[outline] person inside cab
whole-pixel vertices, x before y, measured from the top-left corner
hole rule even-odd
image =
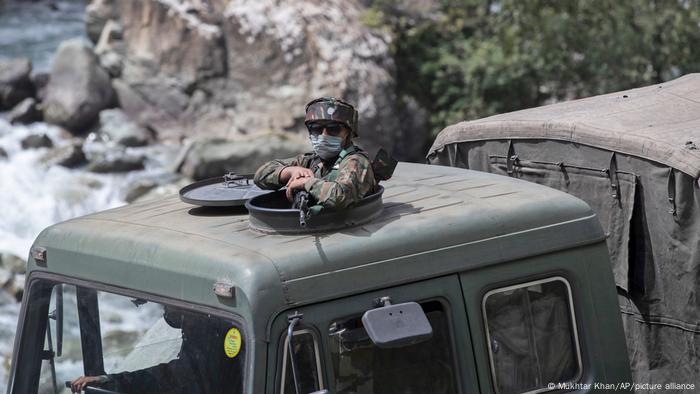
[[[343,100],[331,97],[323,97],[307,103],[305,121],[313,151],[288,159],[274,160],[264,164],[257,171],[254,178],[255,184],[262,189],[270,189],[275,190],[286,186],[286,196],[291,202],[296,191],[307,191],[315,204],[328,209],[342,209],[358,201],[377,190],[377,184],[370,161],[366,153],[353,144],[353,138],[357,136],[358,113],[353,106]]]
[[[230,327],[229,323],[216,318],[209,318],[205,315],[189,312],[187,310],[165,305],[163,317],[169,326],[181,330],[182,342],[177,358],[148,368],[98,376],[82,376],[70,382],[71,392],[78,393],[88,386],[96,387],[123,394],[150,393],[189,394],[211,394],[238,393],[241,386],[240,368],[236,368],[234,364],[240,361],[225,356],[223,343],[225,334]]]

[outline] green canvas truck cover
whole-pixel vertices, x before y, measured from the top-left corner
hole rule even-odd
[[[503,114],[449,126],[440,133],[427,155],[429,163],[466,168],[501,174],[546,185],[572,194],[586,201],[597,214],[606,233],[628,342],[629,355],[635,381],[652,383],[697,382],[700,369],[700,305],[697,288],[700,281],[700,193],[698,185],[700,174],[700,74],[691,74],[662,84]]]

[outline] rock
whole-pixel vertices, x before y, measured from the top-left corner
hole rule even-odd
[[[89,46],[81,39],[73,39],[61,43],[52,65],[50,79],[46,89],[46,97],[43,104],[44,118],[47,123],[56,124],[64,127],[75,134],[82,134],[96,121],[100,111],[113,105],[114,101],[114,94],[108,73],[99,66],[97,57]]]
[[[4,287],[9,285],[13,279],[13,275],[10,270],[2,267],[0,267],[0,288],[4,288]]]
[[[112,78],[117,78],[122,74],[123,62],[122,56],[118,53],[123,52],[123,30],[121,26],[113,20],[108,20],[103,29],[98,42],[95,48],[95,52],[98,56],[100,61],[100,65],[106,70]]]
[[[160,134],[169,134],[179,137],[177,130],[181,130],[182,126],[179,122],[178,118],[182,113],[187,105],[188,97],[182,93],[174,94],[170,94],[168,88],[161,84],[144,82],[145,83],[134,88],[121,79],[114,79],[112,82],[113,88],[116,94],[119,107],[123,110],[128,117],[143,125],[148,125]],[[168,100],[164,100],[160,103],[162,107],[155,106],[152,104],[155,97],[159,97],[162,94],[169,95]]]
[[[38,108],[36,100],[33,98],[26,98],[14,107],[7,116],[8,120],[13,124],[19,123],[23,124],[27,124],[40,121],[42,120],[42,113]]]
[[[126,200],[132,203],[141,202],[149,200],[157,199],[172,195],[177,194],[180,189],[192,183],[193,181],[187,178],[180,178],[179,180],[173,183],[160,184],[152,188],[145,193],[136,197],[132,201]]]
[[[360,113],[360,144],[372,151],[382,145],[399,159],[421,160],[430,134],[424,116],[419,116],[404,122],[404,100],[396,97],[395,67],[390,48],[390,39],[373,31],[362,22],[368,3],[362,0],[341,0],[280,2],[276,0],[200,1],[124,0],[115,3],[115,19],[123,29],[121,48],[114,50],[121,56],[122,66],[120,80],[127,88],[115,89],[123,106],[128,102],[122,96],[136,96],[142,103],[124,111],[135,119],[154,128],[162,139],[178,139],[182,137],[233,138],[242,134],[266,133],[272,131],[291,131],[305,134],[303,106],[312,99],[322,96],[339,96],[355,104]]]
[[[214,139],[197,140],[189,150],[181,168],[182,173],[191,179],[198,180],[224,175],[229,172],[235,172],[239,174],[252,174],[263,163],[276,158],[286,158],[295,156],[311,149],[308,140],[291,133],[270,133],[238,138],[229,140]]]
[[[23,259],[19,257],[9,253],[0,253],[0,268],[8,270],[14,275],[17,274],[25,274],[27,262]]]
[[[26,277],[22,274],[16,274],[13,278],[4,288],[14,297],[17,302],[21,302],[22,300],[24,289]]]
[[[108,52],[122,49],[123,48],[114,46],[121,46],[123,37],[123,28],[119,23],[111,19],[106,22],[95,48],[95,53],[98,55]]]
[[[43,163],[49,166],[58,165],[69,168],[73,168],[81,166],[87,163],[87,159],[83,150],[83,145],[81,141],[75,139],[71,144],[50,150],[40,159]]]
[[[114,78],[118,78],[121,74],[122,68],[122,59],[120,55],[113,51],[109,51],[104,53],[99,57],[100,61],[100,65],[109,73],[110,77]]]
[[[116,173],[141,170],[144,169],[145,157],[118,157],[116,158],[100,158],[93,161],[88,164],[87,169],[88,171],[98,173]]]
[[[14,59],[6,61],[0,61],[0,110],[10,109],[26,98],[33,97],[35,93],[35,89],[30,78],[32,66],[29,59]]]
[[[87,5],[85,15],[86,31],[88,36],[92,42],[97,43],[101,33],[108,20],[115,18],[115,0],[90,0]]]
[[[0,306],[7,304],[9,304],[16,301],[16,299],[10,294],[7,291],[0,287]],[[7,358],[5,358],[5,362],[1,365],[0,366],[0,370],[4,369],[5,371],[9,371],[10,369],[10,363]],[[1,6],[1,2],[0,0],[0,4]]]
[[[159,184],[152,180],[143,180],[131,185],[131,186],[125,197],[125,201],[128,203],[132,203],[145,195],[151,191],[159,186]]]
[[[341,97],[354,104],[360,112],[360,136],[370,145],[384,146],[391,151],[395,140],[400,139],[393,78],[394,68],[387,41],[364,28],[360,20],[365,8],[354,1],[329,1],[322,4],[307,1],[277,5],[271,0],[257,1],[246,0],[230,4],[225,13],[224,29],[227,39],[229,78],[242,86],[241,90],[255,92],[249,100],[234,100],[240,103],[237,112],[245,112],[247,117],[234,117],[234,125],[243,123],[240,127],[245,130],[268,129],[286,129],[304,132],[303,119],[304,105],[311,99],[321,96],[334,96]]]
[[[226,68],[226,58],[223,32],[219,26],[204,22],[195,14],[188,12],[190,7],[188,2],[147,0],[121,0],[116,3],[116,14],[115,19],[123,28],[124,51],[127,58],[131,59],[132,72],[136,72],[138,82],[144,82],[143,76],[153,77],[154,74],[160,74],[176,80],[187,90],[188,86],[206,79],[225,76]]]
[[[30,135],[21,140],[21,147],[24,149],[52,148],[53,147],[53,143],[51,139],[45,134],[38,135]]]
[[[0,159],[7,159],[8,157],[8,155],[5,149],[1,147],[0,148]]]
[[[46,89],[49,79],[49,74],[44,72],[39,72],[32,75],[31,78],[33,84],[36,90],[36,97],[39,102],[43,101],[45,97]]]
[[[99,115],[100,122],[98,133],[106,140],[115,142],[123,146],[132,147],[143,146],[148,145],[151,138],[149,131],[145,128],[137,124],[128,118],[126,114],[121,109],[109,109],[101,111]]]
[[[7,253],[2,253],[0,256],[0,291],[5,291],[15,298],[16,301],[21,301],[24,285],[26,269],[26,262],[22,259],[14,255]]]

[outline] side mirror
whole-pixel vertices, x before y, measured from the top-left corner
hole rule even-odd
[[[432,337],[432,328],[423,310],[419,304],[414,302],[410,302],[394,305],[390,304],[389,298],[384,297],[380,301],[384,306],[369,310],[365,312],[362,318],[362,322],[367,333],[374,344],[380,348],[395,348],[402,347],[422,342]]]

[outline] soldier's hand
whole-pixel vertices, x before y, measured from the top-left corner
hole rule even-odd
[[[304,167],[298,166],[290,166],[283,169],[280,174],[280,182],[289,182],[298,178],[307,177],[314,177],[314,173],[309,169]]]
[[[79,393],[90,383],[101,381],[99,376],[81,376],[71,382],[71,392],[75,393]]]
[[[287,199],[291,202],[294,200],[294,190],[304,190],[305,186],[304,186],[306,182],[311,178],[307,177],[300,177],[295,179],[290,180],[287,185],[286,194]]]

